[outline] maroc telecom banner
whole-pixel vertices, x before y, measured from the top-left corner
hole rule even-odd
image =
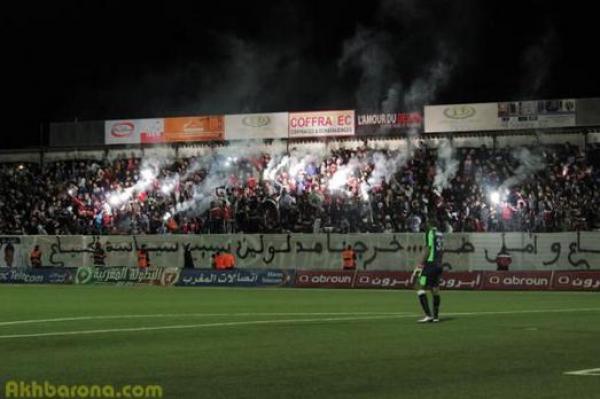
[[[558,100],[545,100],[492,103],[444,105],[425,106],[425,133],[468,131],[484,131],[545,128],[560,127],[571,127],[576,125],[576,108],[574,99],[562,99]]]
[[[220,141],[224,140],[224,117],[221,115],[216,116],[211,116],[177,117],[164,119],[164,142],[181,142],[204,141]]]
[[[340,111],[305,112],[301,113],[290,113],[288,129],[290,138],[337,136],[353,136],[355,133],[355,114],[354,110],[342,110]]]
[[[288,138],[288,118],[289,114],[286,112],[279,113],[247,114],[225,115],[225,140],[239,140],[262,139]]]
[[[164,130],[165,126],[163,118],[156,119],[138,119],[116,120],[111,120],[105,121],[105,145],[127,144],[158,143],[163,142]]]
[[[356,135],[373,135],[395,133],[401,133],[412,132],[419,133],[423,131],[423,115],[419,112],[404,113],[398,112],[396,113],[357,113],[356,118]]]

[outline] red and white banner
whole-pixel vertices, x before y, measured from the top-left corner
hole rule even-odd
[[[520,272],[483,272],[483,283],[480,289],[487,290],[549,290],[552,286],[552,271],[522,271]]]
[[[471,290],[475,290],[480,288],[483,280],[482,272],[446,272],[442,274],[440,282],[440,288],[445,289]]]
[[[354,110],[342,110],[338,111],[307,112],[301,113],[290,113],[288,128],[290,138],[314,137],[333,136],[353,136],[355,133],[355,114]]]
[[[413,284],[411,284],[411,272],[406,272],[398,271],[400,272],[386,271],[362,271],[364,272],[359,272],[354,282],[354,287],[359,288],[384,288],[407,289],[412,288]]]
[[[386,134],[392,132],[410,132],[408,131],[422,132],[423,128],[423,115],[419,112],[415,112],[405,113],[399,112],[397,113],[386,113],[370,114],[358,113],[356,116],[356,135],[363,135]]]
[[[105,144],[109,145],[124,144],[158,143],[163,142],[165,124],[163,118],[157,119],[140,119],[118,120],[113,120],[105,121]]]
[[[351,288],[356,273],[352,271],[298,271],[296,274],[296,287],[305,288]]]
[[[600,271],[558,271],[554,273],[554,276],[552,288],[556,290],[589,291],[600,291]]]

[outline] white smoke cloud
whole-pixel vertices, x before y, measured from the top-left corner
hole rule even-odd
[[[327,187],[330,192],[334,192],[339,190],[343,190],[351,174],[359,169],[361,163],[359,159],[352,157],[347,164],[342,165],[338,167],[338,168],[331,178],[329,179]]]
[[[450,181],[455,176],[459,166],[459,162],[455,157],[455,150],[449,140],[445,139],[439,143],[437,150],[437,158],[436,173],[434,181],[434,186],[440,194],[442,190],[450,185]]]
[[[372,186],[380,184],[382,180],[389,183],[393,176],[410,158],[410,152],[408,150],[400,150],[394,151],[387,155],[381,152],[374,152],[372,155],[372,160],[374,167],[368,180],[368,183]]]
[[[501,189],[506,189],[514,186],[534,176],[539,171],[545,168],[546,164],[544,158],[541,154],[531,152],[528,148],[521,147],[512,151],[511,156],[519,161],[519,166],[513,171],[513,175],[504,181],[501,185]]]

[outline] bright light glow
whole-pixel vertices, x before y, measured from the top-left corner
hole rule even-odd
[[[152,170],[148,168],[149,169],[145,169],[141,170],[141,175],[144,180],[150,180],[154,178],[154,174]]]
[[[490,195],[490,199],[493,205],[494,204],[498,204],[500,201],[500,193],[497,191],[493,191]]]
[[[363,201],[367,202],[369,201],[369,197],[368,184],[364,182],[360,185],[361,198],[362,196]]]
[[[120,200],[119,195],[114,194],[109,197],[108,201],[111,206],[115,207],[119,205],[121,201]]]
[[[171,191],[173,187],[173,186],[169,184],[165,184],[161,186],[161,192],[164,194],[169,194]]]
[[[328,189],[331,191],[340,190],[346,185],[347,181],[347,177],[351,171],[350,168],[342,168],[337,170],[333,176],[328,183]]]

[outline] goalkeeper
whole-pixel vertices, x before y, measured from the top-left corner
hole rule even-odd
[[[443,271],[442,267],[443,245],[443,234],[437,230],[433,222],[428,228],[425,235],[426,251],[422,264],[416,267],[413,272],[412,279],[417,279],[416,284],[418,296],[421,306],[425,314],[424,318],[419,320],[420,323],[433,322],[439,322],[439,311],[441,300],[439,292],[439,280]],[[433,313],[431,312],[426,291],[428,289],[432,292],[433,300]]]

